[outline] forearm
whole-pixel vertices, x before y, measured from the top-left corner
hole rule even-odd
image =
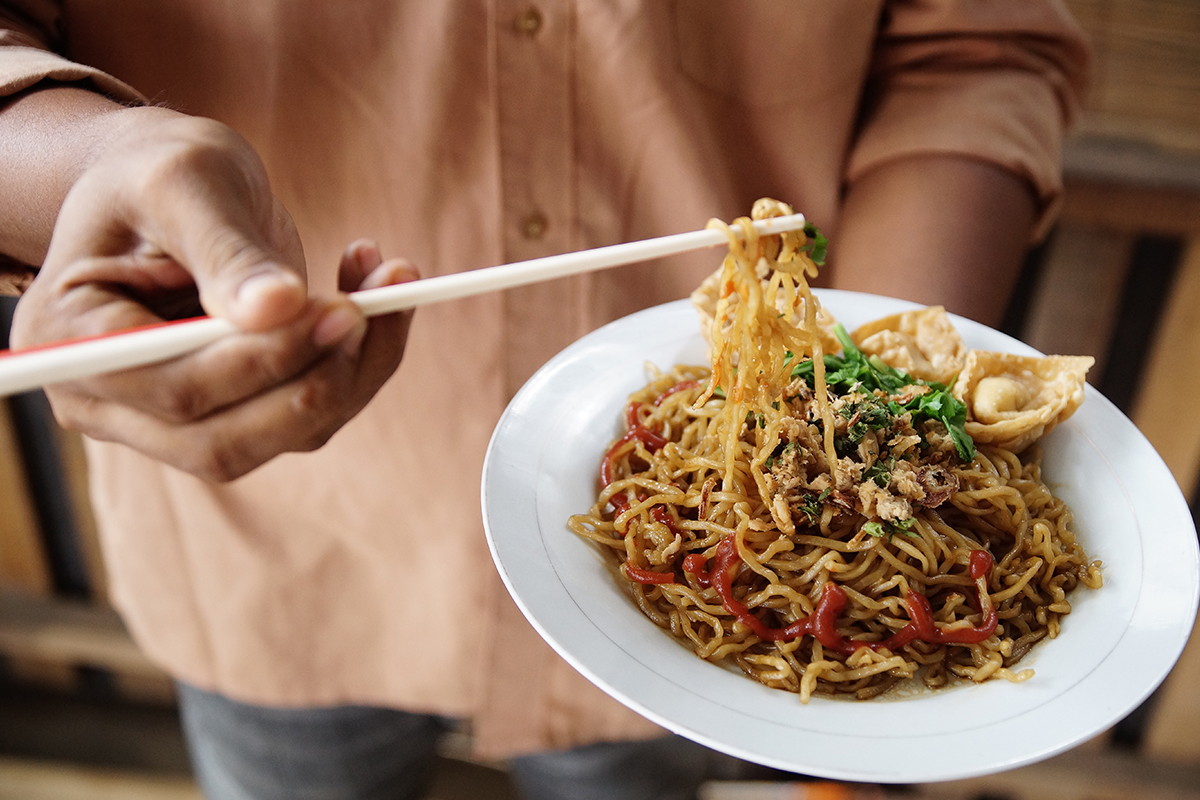
[[[62,201],[75,181],[108,141],[130,122],[132,110],[97,93],[68,86],[54,86],[25,92],[8,99],[0,107],[0,253],[27,264],[38,265],[43,261]]]
[[[863,175],[847,190],[838,231],[830,249],[832,287],[900,297],[928,304],[941,304],[953,312],[993,325],[1000,321],[1023,260],[1036,213],[1036,200],[1030,187],[1018,175],[986,162],[962,157],[930,155],[890,161]]]

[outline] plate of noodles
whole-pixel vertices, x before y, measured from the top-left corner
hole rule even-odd
[[[664,727],[727,754],[795,773],[845,780],[900,783],[955,779],[1008,769],[1053,755],[1099,734],[1139,705],[1164,680],[1189,638],[1200,592],[1196,534],[1186,503],[1162,460],[1128,418],[1090,386],[1079,385],[1079,406],[1028,436],[981,424],[987,403],[998,418],[1028,399],[976,388],[966,442],[953,403],[937,393],[962,380],[987,385],[956,361],[949,381],[939,383],[937,358],[888,366],[870,352],[898,353],[867,338],[876,319],[920,319],[925,310],[905,301],[845,291],[809,290],[803,276],[742,284],[727,272],[706,335],[692,303],[680,300],[623,318],[581,339],[545,365],[514,398],[496,428],[483,469],[482,499],[489,546],[506,586],[528,620],[561,656],[611,696]],[[1007,354],[992,371],[1036,374],[1041,353],[972,320],[938,313],[938,330],[950,324],[967,352]],[[794,331],[778,329],[785,305]],[[767,254],[786,262],[789,247]],[[755,284],[768,293],[748,300]]]

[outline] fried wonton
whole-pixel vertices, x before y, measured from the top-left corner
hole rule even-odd
[[[919,379],[948,385],[962,369],[967,353],[966,346],[942,306],[932,306],[923,309],[896,314],[865,324],[854,331],[851,338],[865,354],[878,356],[886,363]]]
[[[1095,361],[1091,356],[1061,356],[1033,357],[973,350],[968,353],[962,370],[952,389],[953,394],[967,405],[968,413],[965,429],[977,443],[990,444],[1019,452],[1073,414],[1083,401],[1086,373]]]

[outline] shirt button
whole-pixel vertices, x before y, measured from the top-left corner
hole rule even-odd
[[[527,239],[534,240],[541,239],[544,235],[548,226],[548,222],[544,215],[540,213],[534,212],[525,217],[521,224],[522,235]]]
[[[515,29],[519,32],[531,37],[537,34],[543,22],[542,14],[536,6],[530,6],[517,16],[514,22]]]

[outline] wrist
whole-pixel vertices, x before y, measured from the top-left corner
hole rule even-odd
[[[0,253],[19,263],[39,265],[44,258],[57,214],[66,193],[111,141],[129,126],[145,109],[128,107],[97,93],[71,85],[42,83],[35,88],[7,98],[0,108]]]

